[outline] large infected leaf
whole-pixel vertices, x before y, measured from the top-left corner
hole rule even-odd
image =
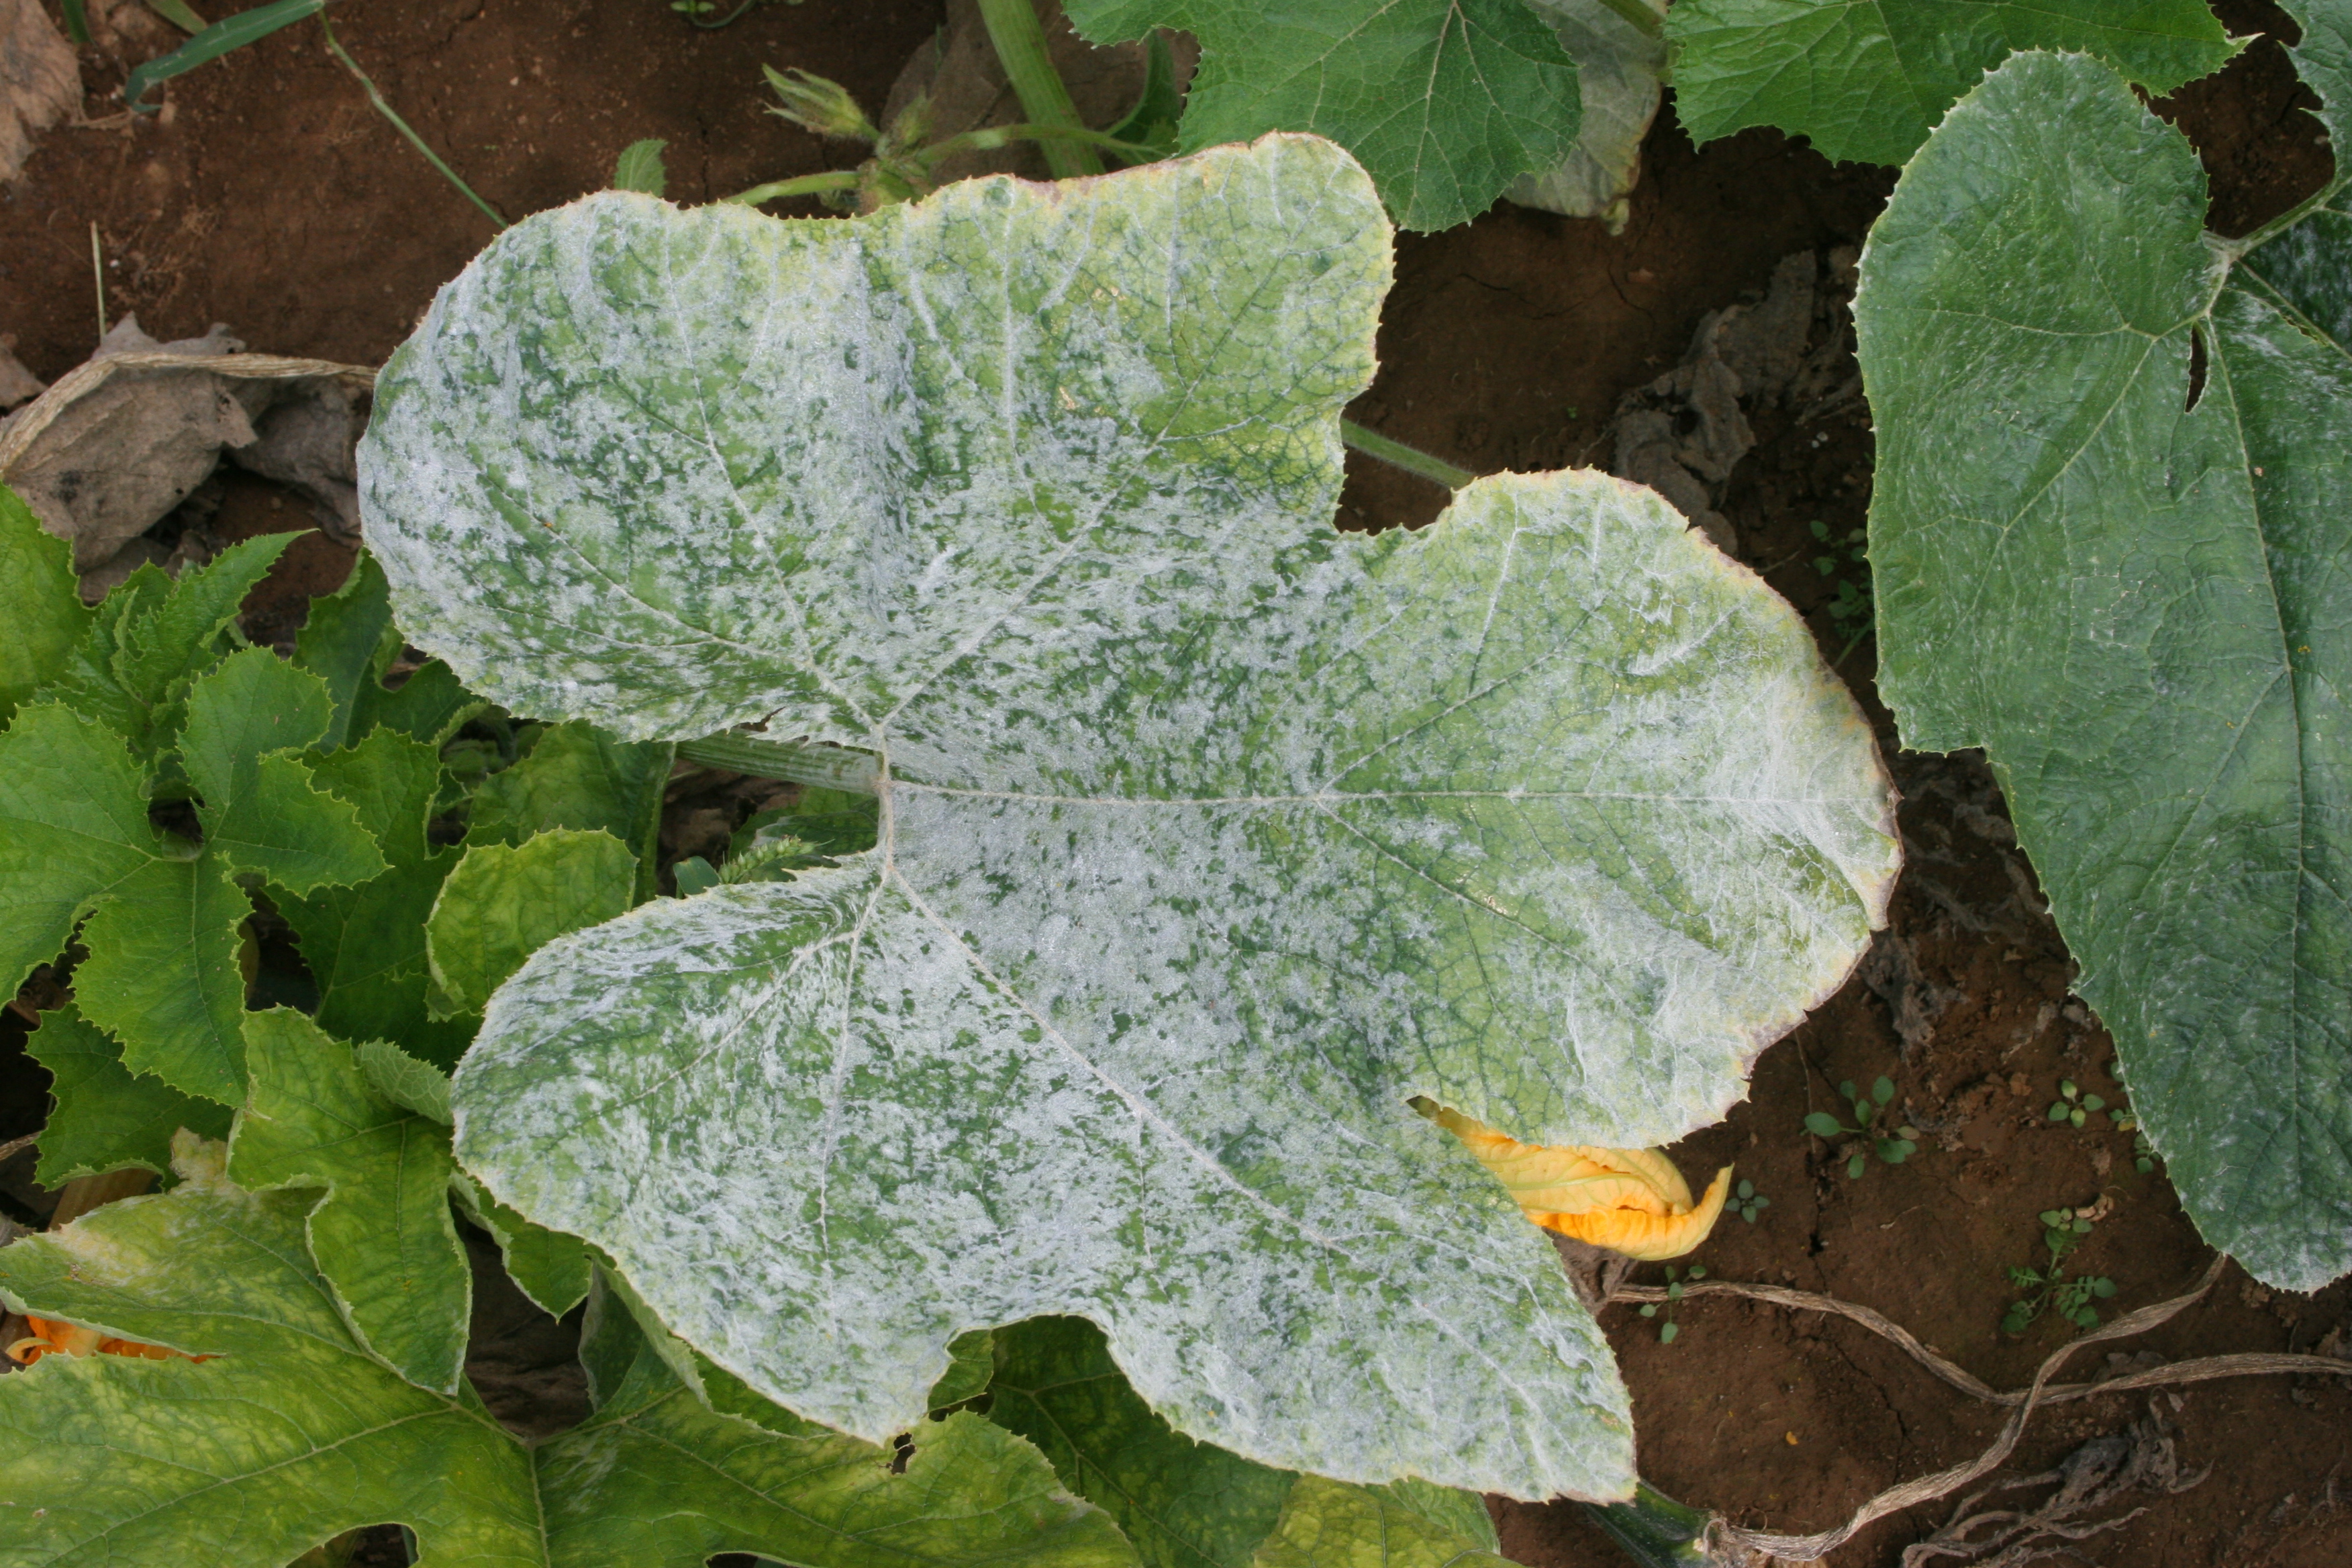
[[[2014,58],[1952,112],[1911,166],[1872,237],[1855,314],[1881,451],[1871,522],[1885,692],[1912,747],[1986,747],[2091,1002],[2115,1034],[2137,1110],[2200,1228],[2264,1280],[2308,1290],[2352,1267],[2352,750],[2344,694],[2352,671],[2346,519],[2352,507],[2352,227],[2340,191],[2301,224],[2250,250],[2202,236],[2206,184],[2195,153],[2113,73],[2079,56]],[[2352,6],[2307,5],[2302,65],[2337,118],[2352,96],[2345,45]]]
[[[11,1308],[216,1358],[204,1362],[51,1356],[0,1385],[0,1557],[11,1563],[198,1563],[227,1568],[277,1568],[341,1531],[384,1521],[408,1525],[426,1563],[580,1568],[699,1568],[715,1552],[747,1552],[810,1568],[1123,1568],[1135,1561],[1106,1516],[1059,1491],[1045,1460],[1027,1445],[969,1414],[921,1425],[906,1457],[823,1431],[781,1433],[705,1407],[638,1348],[600,1332],[584,1353],[617,1373],[583,1426],[530,1449],[499,1427],[467,1386],[448,1396],[406,1383],[360,1348],[304,1252],[305,1191],[248,1194],[184,1161],[187,1182],[169,1194],[110,1204],[68,1228],[0,1249],[0,1298]]]
[[[1769,125],[1808,137],[1825,157],[1895,164],[1906,162],[1956,100],[2012,51],[2039,48],[2084,52],[2105,61],[2158,94],[2221,68],[2240,48],[2202,0],[1680,0],[1665,14],[1678,114],[1692,137],[1702,143],[1750,125]]]
[[[1065,10],[1080,33],[1099,43],[1142,37],[1156,26],[1191,31],[1203,50],[1178,128],[1186,153],[1279,131],[1315,132],[1345,146],[1370,172],[1396,222],[1411,230],[1447,228],[1479,216],[1518,175],[1542,173],[1559,165],[1577,144],[1580,111],[1578,69],[1548,25],[1519,0],[1314,0],[1272,8],[1244,0],[1066,0]]]
[[[888,770],[878,847],[833,868],[654,904],[546,947],[499,992],[454,1088],[460,1158],[502,1202],[606,1250],[668,1328],[778,1403],[876,1441],[918,1418],[960,1332],[1052,1312],[1095,1319],[1137,1389],[1181,1430],[1262,1462],[1373,1483],[1406,1475],[1523,1495],[1622,1495],[1633,1482],[1623,1399],[1605,1345],[1542,1241],[1462,1149],[1404,1103],[1421,1092],[1532,1141],[1630,1146],[1665,1141],[1721,1114],[1753,1053],[1843,978],[1882,913],[1896,851],[1869,732],[1790,612],[1648,492],[1590,473],[1485,480],[1423,534],[1339,535],[1337,413],[1367,381],[1389,232],[1363,174],[1328,142],[1282,137],[1066,188],[979,181],[854,223],[793,224],[608,194],[516,227],[461,277],[389,370],[362,464],[375,540],[413,634],[516,710],[679,738],[745,719],[877,752]]]

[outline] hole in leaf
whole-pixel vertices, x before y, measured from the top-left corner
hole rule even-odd
[[[2191,327],[2188,388],[2185,411],[2193,411],[2200,400],[2207,378],[2206,348],[2201,328]]]

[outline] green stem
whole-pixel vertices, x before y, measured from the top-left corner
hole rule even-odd
[[[764,184],[720,199],[719,205],[756,205],[790,197],[819,195],[856,188],[862,176],[856,171],[833,171]]]
[[[1629,25],[1651,39],[1662,38],[1664,31],[1664,18],[1642,0],[1601,0],[1601,4]]]
[[[507,220],[456,174],[388,103],[373,81],[340,43],[323,10],[318,16],[330,52],[363,87],[373,106],[457,190],[502,230],[508,226]]]
[[[1584,1504],[1590,1517],[1643,1568],[1700,1568],[1711,1561],[1703,1543],[1710,1516],[1703,1510],[1685,1505],[1638,1481],[1636,1495],[1632,1502],[1610,1505]]]
[[[1459,489],[1480,476],[1443,461],[1435,457],[1374,433],[1362,426],[1343,418],[1339,423],[1343,443],[1365,454],[1453,489]]]
[[[1030,0],[979,0],[980,8],[993,47],[1030,122],[1066,131],[1085,129],[1066,85],[1052,64],[1044,28]],[[1106,170],[1092,148],[1073,138],[1041,141],[1041,149],[1055,179],[1102,174]]]
[[[1023,140],[1040,142],[1067,141],[1107,149],[1122,156],[1145,161],[1158,161],[1152,149],[1081,126],[1059,126],[1042,124],[1018,124],[1000,127],[989,127],[961,133],[922,149],[922,156],[927,165],[962,151],[992,149]]]
[[[785,780],[867,795],[878,794],[878,770],[875,757],[866,752],[804,742],[782,742],[740,731],[729,731],[677,744],[677,756],[703,766],[754,776]]]

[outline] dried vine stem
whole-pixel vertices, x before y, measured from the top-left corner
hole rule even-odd
[[[1868,1500],[1843,1526],[1813,1535],[1790,1536],[1747,1531],[1718,1518],[1709,1532],[1710,1552],[1719,1563],[1735,1563],[1760,1556],[1799,1562],[1815,1562],[1882,1518],[1947,1495],[1993,1470],[2013,1451],[2033,1413],[2043,1405],[2104,1394],[2248,1373],[2283,1372],[2352,1374],[2352,1363],[2315,1355],[2251,1353],[2209,1357],[2146,1370],[2098,1383],[2050,1385],[2050,1379],[2074,1352],[2097,1343],[2132,1336],[2157,1328],[2210,1292],[2229,1260],[2218,1255],[2196,1286],[2179,1297],[2135,1310],[2061,1347],[2042,1363],[2031,1385],[2024,1390],[1999,1391],[1927,1348],[1908,1331],[1873,1310],[1822,1295],[1766,1285],[1709,1280],[1683,1286],[1683,1300],[1710,1293],[1737,1296],[1846,1317],[1890,1340],[1941,1381],[1973,1398],[2013,1408],[1995,1442],[1975,1459],[1887,1489]],[[1669,1292],[1653,1287],[1621,1287],[1608,1294],[1606,1303],[1664,1301]]]
[[[1758,1300],[1797,1310],[1844,1316],[1891,1341],[1933,1375],[1953,1388],[1979,1401],[2013,1407],[2028,1397],[2028,1390],[1997,1390],[1925,1345],[1903,1327],[1871,1309],[1824,1295],[1761,1284],[1709,1280],[1684,1284],[1682,1300],[1713,1293]],[[2037,1403],[2047,1406],[2089,1396],[2166,1384],[2192,1383],[2231,1376],[2281,1373],[2352,1374],[2352,1362],[2312,1354],[2243,1352],[2185,1361],[2094,1383],[2059,1384],[2045,1389]],[[1611,1290],[1602,1304],[1663,1302],[1671,1299],[1665,1289],[1628,1286]],[[2179,1303],[2184,1306],[2210,1286],[2202,1283]]]

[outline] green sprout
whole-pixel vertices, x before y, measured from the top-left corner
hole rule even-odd
[[[1704,1279],[1707,1272],[1704,1265],[1693,1264],[1685,1275],[1670,1265],[1665,1269],[1667,1287],[1666,1321],[1659,1327],[1658,1342],[1672,1344],[1679,1335],[1679,1325],[1675,1320],[1675,1311],[1685,1293],[1685,1282],[1695,1282]],[[1659,1313],[1658,1303],[1647,1303],[1638,1310],[1643,1319],[1655,1319]]]
[[[2062,1208],[2042,1211],[2039,1217],[2044,1228],[2043,1242],[2051,1259],[2042,1268],[2011,1267],[2007,1271],[2011,1284],[2024,1293],[2009,1307],[2001,1324],[2003,1332],[2018,1336],[2048,1310],[2084,1331],[2097,1327],[2100,1319],[2092,1300],[2111,1299],[2117,1291],[2113,1280],[2105,1277],[2069,1276],[2063,1267],[2063,1261],[2092,1230],[2094,1222],[2088,1215]]]
[[[2075,1083],[2069,1079],[2060,1081],[2060,1099],[2050,1106],[2047,1114],[2049,1121],[2069,1122],[2078,1130],[2084,1127],[2089,1116],[2107,1108],[2107,1103],[2100,1095],[2081,1093]],[[2119,1106],[2114,1115],[2116,1124],[2122,1127],[2128,1114]]]
[[[1856,1124],[1848,1126],[1826,1112],[1810,1112],[1802,1123],[1809,1132],[1822,1139],[1867,1138],[1883,1163],[1902,1164],[1916,1149],[1917,1130],[1906,1123],[1895,1128],[1891,1136],[1875,1126],[1885,1114],[1895,1089],[1891,1079],[1882,1075],[1875,1080],[1868,1099],[1863,1097],[1850,1079],[1839,1084],[1839,1094],[1852,1104]],[[1859,1179],[1866,1167],[1866,1153],[1855,1149],[1846,1161],[1849,1178]]]
[[[1835,593],[1827,608],[1835,630],[1848,638],[1840,660],[1867,634],[1873,623],[1874,604],[1866,549],[1866,531],[1859,527],[1834,540],[1827,523],[1816,519],[1808,525],[1812,536],[1825,550],[1811,562],[1821,576],[1835,578]]]
[[[1769,1206],[1769,1199],[1758,1192],[1752,1181],[1743,1178],[1737,1184],[1731,1206],[1744,1221],[1753,1225],[1761,1210]]]

